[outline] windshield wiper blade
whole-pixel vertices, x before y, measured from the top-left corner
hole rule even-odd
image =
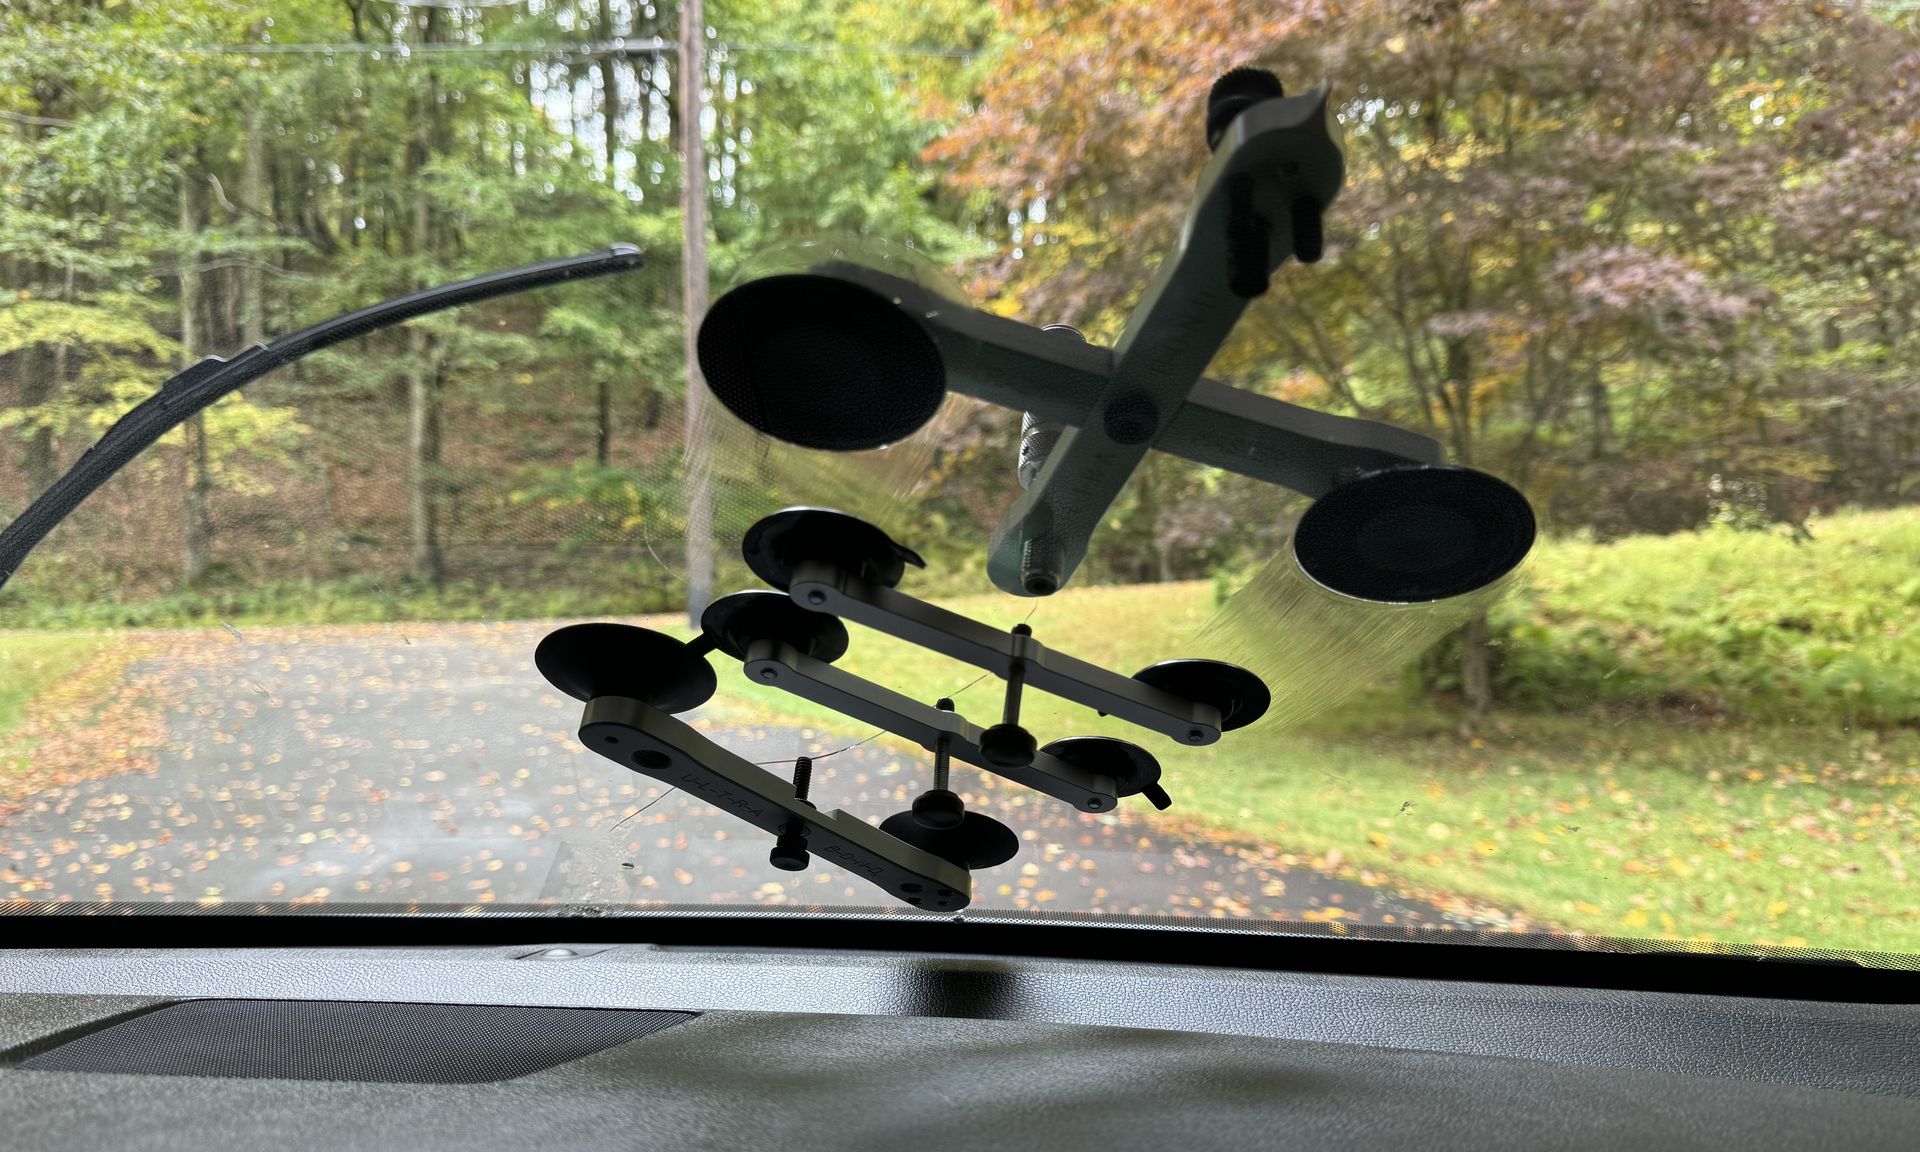
[[[536,263],[413,292],[321,322],[266,344],[255,344],[228,358],[209,356],[163,382],[158,391],[125,414],[62,476],[0,533],[0,587],[4,587],[30,552],[91,493],[170,430],[225,395],[311,353],[432,312],[569,281],[631,271],[644,267],[644,254],[631,244],[616,244],[599,251]]]

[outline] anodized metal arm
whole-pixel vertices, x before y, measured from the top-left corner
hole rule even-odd
[[[1220,740],[1221,712],[1212,705],[1188,701],[1044,645],[1032,636],[1016,636],[886,587],[869,584],[826,562],[804,562],[795,567],[789,591],[795,603],[810,610],[834,615],[982,669],[1005,680],[1016,661],[1025,667],[1025,685],[1163,734],[1186,745],[1203,746]]]
[[[1147,451],[1155,445],[1246,308],[1249,299],[1231,287],[1233,252],[1249,219],[1267,232],[1267,270],[1294,255],[1292,213],[1305,201],[1316,214],[1334,201],[1344,177],[1343,159],[1324,87],[1302,96],[1268,100],[1252,105],[1232,121],[1201,178],[1178,248],[1161,265],[1112,351],[1113,368],[1088,420],[1066,428],[1036,477],[1000,522],[990,543],[989,576],[1000,589],[1019,595],[1049,594],[1063,584],[1081,563],[1093,532]]]
[[[1310,409],[1202,377],[1194,381],[1148,447],[1285,487],[1316,499],[1338,485],[1342,474],[1402,465],[1443,463],[1444,451],[1436,440],[1392,425]],[[1038,420],[1082,429],[1101,420],[1100,398],[1114,367],[1112,349],[1062,338],[1023,323],[953,303],[905,279],[849,263],[835,262],[815,267],[814,272],[857,283],[897,300],[900,308],[915,311],[938,346],[950,389],[1004,407],[1030,413]]]
[[[791,647],[774,640],[758,640],[747,646],[743,667],[749,679],[777,687],[841,713],[875,725],[932,750],[945,734],[950,756],[1090,812],[1106,812],[1118,807],[1115,780],[1071,766],[1040,750],[1027,767],[1006,767],[991,764],[980,750],[981,729],[954,712],[940,710],[830,665],[800,654]]]
[[[587,700],[578,732],[582,744],[614,762],[699,798],[775,836],[801,829],[809,850],[856,874],[902,900],[928,910],[957,911],[971,903],[971,877],[967,871],[885,833],[844,810],[823,813],[795,797],[794,785],[722,748],[670,714],[628,697],[602,696]]]

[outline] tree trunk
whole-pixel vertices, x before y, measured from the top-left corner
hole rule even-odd
[[[615,61],[610,53],[599,57],[598,67],[602,85],[602,111],[606,179],[610,188],[618,185],[617,167],[621,105]],[[604,375],[597,383],[595,445],[595,462],[604,468],[609,462],[612,418],[612,381]],[[610,42],[618,36],[613,26],[611,0],[599,0],[597,30],[601,41]]]
[[[438,494],[441,478],[442,382],[431,335],[417,324],[408,329],[408,484],[410,523],[409,574],[413,580],[438,588],[444,579],[445,569],[441,540]],[[413,119],[416,131],[407,151],[407,169],[412,188],[411,250],[420,255],[435,251],[434,219],[424,173],[440,133],[436,130],[441,118],[436,74],[429,70],[426,96]],[[431,7],[426,10],[422,41],[428,44],[439,42],[444,11]],[[426,287],[424,273],[417,284]]]
[[[43,421],[32,430],[27,443],[24,463],[31,494],[36,497],[56,481],[60,472],[52,428]],[[44,373],[36,372],[26,388],[37,395],[30,403],[44,404],[52,401],[63,393],[72,374],[72,357],[69,343],[64,341],[52,345],[50,360]],[[70,258],[66,265],[61,300],[72,304],[75,296],[75,267]]]
[[[180,278],[180,327],[184,366],[190,366],[206,354],[203,277],[197,265],[199,254],[197,241],[204,224],[203,194],[200,188],[202,174],[196,157],[183,159],[179,189],[179,228],[183,238]],[[203,577],[211,560],[212,530],[208,505],[211,483],[205,413],[196,411],[184,424],[184,457],[181,584],[192,585]]]
[[[243,232],[254,240],[263,240],[267,234],[267,224],[263,216],[269,209],[270,198],[267,194],[265,144],[261,111],[257,98],[250,101],[246,112],[243,168],[240,189]],[[240,333],[243,344],[250,346],[266,340],[266,322],[262,265],[267,259],[266,252],[255,249],[247,252],[239,273]]]
[[[1470,731],[1487,714],[1493,702],[1490,672],[1490,629],[1486,611],[1482,609],[1474,612],[1461,629],[1461,685],[1467,711],[1463,726]]]
[[[1161,498],[1161,487],[1153,460],[1148,460],[1138,471],[1137,513],[1146,526],[1146,544],[1153,559],[1153,565],[1147,578],[1163,583],[1172,582],[1171,545],[1167,540],[1163,522],[1169,512]]]
[[[23,408],[30,409],[49,403],[53,399],[55,385],[54,370],[42,345],[33,345],[20,349],[15,358],[17,377],[20,383],[19,402]],[[28,432],[22,451],[22,468],[27,481],[29,499],[36,498],[57,480],[56,457],[51,427],[39,422]]]
[[[697,360],[697,328],[707,308],[708,284],[706,225],[707,166],[701,126],[701,91],[704,78],[704,21],[702,0],[682,0],[679,36],[679,73],[675,80],[683,166],[683,303],[686,419],[684,428],[688,491],[686,538],[688,618],[694,628],[712,596],[713,563],[711,472],[703,441],[705,388]]]
[[[611,53],[605,53],[598,58],[598,68],[602,84],[602,110],[606,175],[609,186],[617,184],[617,161],[619,145],[620,102],[615,59]],[[611,0],[598,0],[598,28],[601,41],[610,42],[618,37],[613,27]]]
[[[441,446],[440,379],[432,361],[434,354],[430,338],[423,329],[409,329],[409,401],[408,476],[411,531],[409,573],[414,580],[437,588],[444,580],[444,561],[440,540],[437,494]]]
[[[611,381],[603,376],[597,384],[597,393],[595,438],[595,460],[600,467],[608,466],[610,458],[612,407]]]
[[[1473,409],[1474,357],[1467,340],[1450,339],[1445,342],[1445,380],[1442,385],[1454,397],[1451,409],[1451,436],[1455,464],[1471,467],[1474,457],[1475,414]],[[1487,713],[1492,703],[1488,621],[1484,610],[1478,610],[1468,619],[1460,633],[1462,691],[1467,710],[1463,728],[1471,729]]]
[[[1590,459],[1597,461],[1604,459],[1610,451],[1613,435],[1613,417],[1609,394],[1597,364],[1592,370],[1588,383],[1588,397],[1591,421]]]

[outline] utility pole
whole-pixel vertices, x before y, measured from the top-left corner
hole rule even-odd
[[[697,331],[709,300],[706,227],[707,170],[702,121],[702,92],[705,70],[703,0],[682,0],[678,46],[678,95],[683,167],[683,224],[682,295],[684,315],[685,402],[684,440],[688,497],[686,529],[687,609],[690,624],[697,629],[702,612],[711,599],[714,575],[712,525],[711,462],[706,444],[703,414],[706,388],[697,360]]]

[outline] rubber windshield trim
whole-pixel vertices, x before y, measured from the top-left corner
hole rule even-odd
[[[614,244],[603,250],[531,264],[421,290],[338,316],[265,344],[255,344],[228,358],[209,356],[165,381],[158,390],[119,419],[76,463],[0,533],[0,587],[4,587],[34,548],[93,492],[174,427],[226,395],[311,353],[433,312],[570,281],[626,272],[645,267],[644,254],[632,244]]]
[[[835,913],[800,907],[728,912],[583,906],[477,913],[472,909],[378,906],[349,911],[343,906],[39,904],[0,904],[0,964],[10,948],[160,948],[413,947],[534,946],[542,943],[641,944],[664,949],[871,953],[1181,965],[1195,967],[1878,1004],[1920,1004],[1920,978],[1914,971],[1761,950],[1738,954],[1684,953],[1660,949],[1659,941],[1502,938],[1494,932],[1422,932],[1391,940],[1274,929],[1271,925],[1225,931],[1209,918],[1189,924],[1167,916],[1152,923],[881,913]]]

